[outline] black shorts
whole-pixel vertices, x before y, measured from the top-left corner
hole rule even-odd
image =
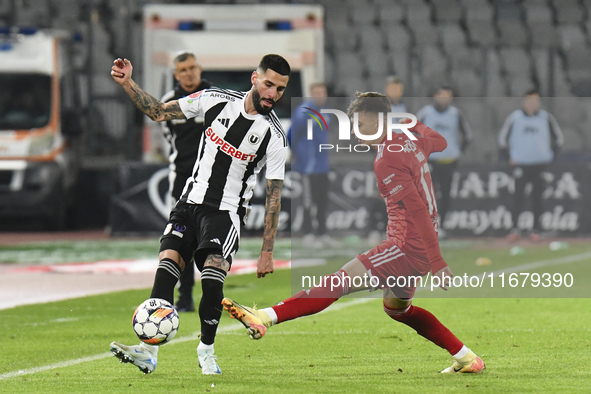
[[[187,264],[194,258],[200,272],[203,268],[205,260],[209,254],[219,254],[232,265],[232,260],[239,247],[240,229],[240,218],[238,214],[228,211],[221,211],[204,205],[190,204],[183,202],[178,202],[171,212],[160,243],[160,252],[170,249],[177,251]]]

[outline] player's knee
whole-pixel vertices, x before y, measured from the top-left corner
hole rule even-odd
[[[390,306],[386,305],[385,301],[383,307],[385,313],[390,317],[395,320],[403,322],[410,313],[412,306],[413,305],[409,303],[407,306],[401,306],[397,308],[391,308]]]
[[[351,278],[344,269],[342,269],[329,276],[330,282],[331,291],[337,289],[341,292],[341,296],[347,295],[350,291],[352,286],[351,282]]]
[[[159,260],[161,261],[164,259],[168,259],[174,261],[174,263],[180,267],[181,271],[185,269],[185,264],[184,260],[181,256],[176,250],[171,249],[167,249],[162,251],[159,253]]]
[[[204,265],[204,269],[209,267],[214,268],[218,270],[224,271],[224,274],[228,272],[230,268],[230,264],[221,254],[213,253],[209,253],[205,259]]]

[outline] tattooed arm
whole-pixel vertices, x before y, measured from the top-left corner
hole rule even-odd
[[[283,184],[283,180],[267,180],[266,193],[266,202],[265,211],[263,243],[260,257],[257,263],[257,278],[263,277],[268,273],[272,273],[274,270],[273,259],[273,248],[278,225],[278,221],[281,208],[281,193]]]
[[[114,62],[111,73],[113,79],[121,85],[134,103],[142,112],[155,121],[165,121],[173,119],[186,118],[179,105],[178,101],[176,100],[165,103],[161,102],[141,89],[131,78],[133,68],[130,62],[126,59],[122,60],[118,58]]]

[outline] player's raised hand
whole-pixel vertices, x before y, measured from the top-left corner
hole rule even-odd
[[[439,287],[440,287],[444,290],[448,290],[448,288],[451,284],[451,281],[454,276],[454,275],[449,266],[446,266],[435,273],[434,272],[433,277],[438,277],[439,279]]]
[[[257,262],[257,278],[263,278],[266,274],[273,273],[274,271],[273,252],[268,252],[262,251],[260,256]]]
[[[111,72],[113,79],[117,82],[122,85],[127,81],[131,80],[132,72],[133,68],[130,61],[125,59],[118,58],[114,60]]]

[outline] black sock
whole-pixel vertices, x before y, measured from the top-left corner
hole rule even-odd
[[[179,290],[179,303],[188,304],[192,302],[192,296],[194,284],[195,283],[194,276],[194,261],[189,262],[191,263],[186,264],[179,281],[180,285]]]
[[[174,304],[174,288],[181,275],[181,270],[178,264],[171,259],[167,258],[163,258],[159,263],[154,282],[150,298],[160,298]]]
[[[199,312],[201,323],[201,342],[207,345],[213,344],[219,322],[222,312],[223,286],[226,276],[226,272],[220,269],[209,266],[204,268],[201,274],[202,296],[199,307]]]

